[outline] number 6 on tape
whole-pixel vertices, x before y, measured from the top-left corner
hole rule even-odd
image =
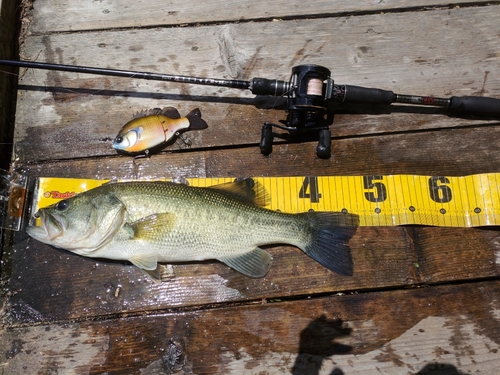
[[[273,200],[271,208],[291,212],[298,212],[311,209],[316,210],[352,212],[360,215],[360,225],[369,226],[389,226],[411,224],[460,227],[500,225],[500,174],[491,173],[459,177],[406,175],[387,175],[298,177],[302,182],[296,200],[277,194],[272,194]],[[293,191],[295,182],[288,178],[278,178],[280,183],[286,185],[281,191]]]

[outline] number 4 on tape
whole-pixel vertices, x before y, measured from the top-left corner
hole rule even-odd
[[[366,226],[389,226],[411,224],[460,227],[467,227],[493,225],[500,225],[500,174],[490,173],[463,177],[400,175],[335,176],[281,177],[257,178],[266,186],[272,198],[271,209],[277,209],[288,212],[298,212],[310,210],[325,211],[339,211],[355,213],[360,216],[360,224]],[[294,185],[298,186],[296,199],[283,199],[282,193]]]

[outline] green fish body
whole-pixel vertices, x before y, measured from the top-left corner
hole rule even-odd
[[[331,212],[311,212],[296,214],[287,214],[262,208],[267,198],[265,190],[250,178],[207,188],[201,188],[167,182],[135,182],[109,183],[43,209],[38,212],[42,225],[29,227],[27,231],[30,236],[42,242],[85,256],[129,261],[144,271],[154,271],[160,261],[167,263],[216,259],[249,277],[263,277],[269,270],[272,260],[271,255],[259,246],[274,244],[288,244],[298,247],[321,264],[334,271],[344,275],[352,275],[352,261],[348,243],[359,223],[356,215]]]

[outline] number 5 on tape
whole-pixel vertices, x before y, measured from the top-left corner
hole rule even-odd
[[[264,184],[270,193],[272,201],[269,208],[290,212],[300,212],[309,210],[326,211],[341,211],[355,213],[360,216],[360,225],[369,226],[389,226],[411,224],[460,227],[468,227],[492,225],[500,225],[500,174],[491,173],[459,177],[437,176],[403,175],[331,176],[307,177],[285,177],[255,178]]]

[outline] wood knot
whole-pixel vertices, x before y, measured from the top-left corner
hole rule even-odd
[[[173,337],[169,341],[163,353],[161,358],[163,370],[164,370],[166,374],[174,374],[182,370],[186,362],[185,346],[184,342],[181,338]]]

